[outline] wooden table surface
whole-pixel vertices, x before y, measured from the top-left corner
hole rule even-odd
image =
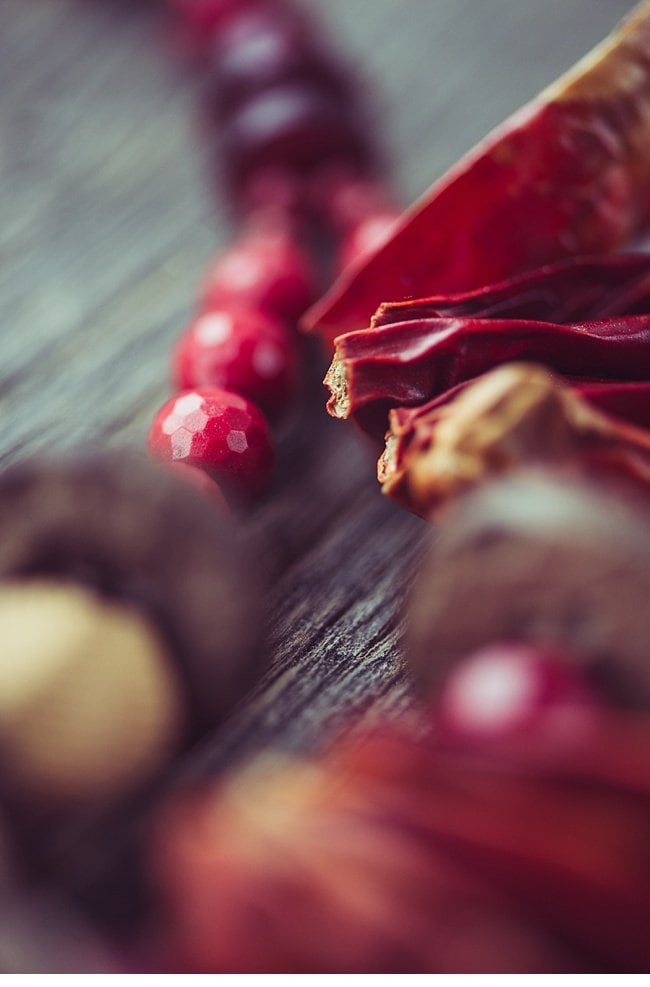
[[[215,194],[207,136],[196,123],[201,77],[174,51],[158,3],[133,0],[0,0],[0,465],[35,454],[103,447],[142,448],[152,414],[169,393],[168,354],[191,311],[197,283],[208,260],[232,235],[228,208]],[[320,379],[327,360],[314,359],[302,402],[279,434],[279,468],[272,494],[243,522],[273,578],[268,602],[272,664],[257,691],[223,728],[189,756],[188,764],[210,770],[272,743],[296,749],[322,743],[354,710],[371,716],[400,714],[410,706],[409,683],[401,668],[399,642],[404,600],[428,531],[424,523],[383,500],[374,479],[374,455],[349,425],[327,419]],[[402,202],[410,202],[481,136],[570,65],[605,34],[633,5],[625,0],[302,0],[324,23],[334,42],[365,78],[379,138],[392,162],[394,185]]]

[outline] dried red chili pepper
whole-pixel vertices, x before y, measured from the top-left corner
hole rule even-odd
[[[456,495],[493,476],[530,462],[568,463],[574,470],[603,474],[650,487],[650,430],[634,427],[597,410],[589,401],[559,381],[546,368],[525,364],[507,364],[476,380],[450,401],[395,419],[393,414],[385,451],[378,463],[378,477],[385,493],[407,508],[427,518]]]
[[[402,405],[418,405],[464,381],[488,371],[500,363],[523,359],[546,364],[563,373],[610,379],[644,380],[650,375],[650,315],[637,315],[568,325],[512,319],[454,318],[430,318],[347,334],[337,338],[334,358],[325,380],[332,393],[327,409],[333,416],[343,418],[353,417],[369,432],[381,436],[385,432],[388,409]]]
[[[318,329],[329,343],[337,334],[363,327],[381,301],[467,290],[571,255],[606,252],[618,248],[647,224],[650,195],[650,156],[647,152],[650,135],[650,1],[644,0],[612,34],[559,80],[501,125],[442,177],[402,219],[388,242],[353,265],[305,316],[305,328]]]
[[[573,389],[602,411],[640,427],[650,429],[650,381],[635,382],[619,381],[594,381],[592,382],[574,382]]]
[[[650,311],[650,253],[632,253],[605,257],[593,256],[572,258],[468,292],[397,302],[382,302],[371,321],[371,328],[424,318],[462,316],[527,319],[563,323],[606,318],[618,315],[641,314]]]
[[[638,427],[650,429],[650,381],[607,381],[565,377],[564,381],[574,394],[582,397],[599,410]],[[419,421],[425,419],[435,410],[452,401],[479,379],[475,378],[453,387],[422,405],[414,407],[400,407],[392,409],[389,414],[389,435],[400,439],[406,434],[417,429]]]
[[[646,970],[650,953],[650,894],[647,843],[650,785],[647,714],[628,719],[615,710],[604,710],[584,729],[548,730],[548,716],[529,729],[526,745],[510,738],[442,746],[429,735],[416,737],[405,728],[385,727],[369,736],[344,741],[314,760],[264,758],[206,790],[177,800],[160,818],[150,846],[150,865],[165,908],[159,912],[166,924],[158,930],[175,970],[190,972],[543,972],[588,969]],[[612,750],[620,760],[613,772]]]

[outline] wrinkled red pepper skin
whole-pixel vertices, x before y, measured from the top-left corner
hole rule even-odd
[[[327,408],[336,417],[354,417],[364,429],[380,437],[384,436],[389,408],[420,405],[470,379],[479,376],[501,363],[517,360],[541,363],[566,375],[601,379],[642,381],[650,376],[650,315],[637,315],[568,325],[509,319],[450,318],[424,319],[346,334],[337,339],[335,358],[326,380],[333,393]],[[345,394],[342,400],[336,384],[342,373],[345,379]]]
[[[575,390],[596,407],[600,410],[627,422],[650,430],[650,381],[636,382],[628,382],[620,381],[610,382],[595,381],[574,385]]]
[[[538,320],[563,323],[606,318],[617,315],[642,314],[650,311],[650,253],[631,253],[612,256],[591,256],[572,258],[468,292],[434,296],[427,298],[381,304],[371,321],[371,328],[425,318],[463,316]]]
[[[625,422],[650,430],[650,381],[607,381],[564,378],[574,392],[587,400],[596,408]],[[391,432],[398,434],[409,431],[420,418],[426,419],[430,413],[437,408],[449,403],[477,379],[473,378],[454,387],[438,395],[424,404],[416,407],[400,407],[392,409],[390,413]]]
[[[349,268],[326,295],[305,315],[305,329],[318,329],[327,343],[337,335],[366,326],[374,310],[384,301],[466,291],[572,255],[613,251],[646,225],[650,198],[650,0],[644,0],[620,27],[564,77],[505,122],[459,162],[405,214],[388,242]]]

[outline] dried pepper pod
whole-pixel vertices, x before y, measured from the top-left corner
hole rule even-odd
[[[645,429],[650,429],[650,381],[631,382],[627,381],[590,381],[578,380],[572,382],[574,391],[579,394],[602,411],[635,425]]]
[[[612,256],[574,257],[467,292],[435,296],[381,304],[371,320],[371,328],[428,318],[465,316],[537,320],[560,323],[566,323],[645,313],[650,309],[650,253],[623,253]]]
[[[650,189],[650,158],[646,152],[650,138],[650,2],[644,0],[612,34],[559,80],[507,120],[461,160],[404,215],[387,242],[352,265],[303,319],[307,329],[318,329],[328,345],[337,334],[363,328],[380,302],[470,290],[534,267],[578,254],[603,253],[616,249],[647,224]]]
[[[619,381],[595,380],[579,377],[562,377],[553,373],[554,378],[562,380],[571,387],[572,392],[588,401],[596,408],[625,422],[645,429],[650,428],[650,381]],[[389,416],[390,431],[388,437],[398,438],[416,428],[419,421],[455,399],[476,382],[480,378],[475,378],[457,385],[423,404],[412,408],[402,407],[391,409]]]
[[[327,410],[337,418],[353,417],[368,431],[378,436],[385,434],[388,410],[397,406],[417,406],[465,381],[484,373],[501,363],[523,359],[543,363],[565,374],[609,379],[646,380],[649,374],[648,355],[650,351],[650,315],[633,315],[565,325],[521,319],[495,319],[471,317],[426,318],[343,335],[337,339],[334,357],[325,381],[331,392]]]
[[[632,725],[616,713],[604,711],[587,730],[552,736],[542,728],[531,733],[529,744],[439,745],[432,736],[386,727],[372,735],[340,743],[315,760],[262,759],[207,790],[178,798],[157,821],[150,857],[153,878],[164,903],[159,933],[174,971],[221,973],[566,972],[576,970],[644,970],[650,957],[650,889],[646,844],[650,783],[647,714]],[[623,771],[612,777],[610,750],[622,758]]]
[[[414,512],[428,518],[456,495],[491,477],[531,462],[564,463],[576,472],[601,472],[646,485],[650,493],[650,432],[603,413],[577,391],[566,386],[542,366],[515,363],[505,365],[478,379],[449,402],[413,410],[410,415],[391,415],[391,428],[387,436],[386,448],[378,464],[378,476],[383,492]],[[650,402],[650,385],[645,385],[645,398]]]
[[[3,629],[3,659],[0,663],[0,754],[2,791],[10,802],[62,807],[92,804],[119,797],[158,771],[184,740],[224,718],[254,679],[261,658],[250,581],[232,525],[207,497],[163,471],[140,461],[104,456],[54,464],[36,462],[9,469],[0,479],[0,625]]]
[[[647,496],[637,497],[574,477],[571,472],[528,469],[485,483],[460,499],[439,532],[433,552],[418,577],[411,602],[406,647],[407,660],[424,690],[437,688],[448,670],[465,655],[494,641],[521,641],[569,652],[589,683],[603,688],[614,699],[630,706],[650,704],[650,665],[647,659],[647,644],[650,637],[650,612],[646,604],[650,587],[650,519]]]

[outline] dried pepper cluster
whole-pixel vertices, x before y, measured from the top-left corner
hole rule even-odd
[[[650,411],[650,254],[608,254],[646,226],[650,183],[647,153],[650,86],[650,4],[644,1],[612,35],[573,70],[497,130],[447,174],[403,220],[388,242],[353,267],[305,319],[329,341],[338,329],[333,360],[325,381],[332,394],[327,408],[337,417],[352,418],[377,437],[389,430],[378,472],[384,491],[414,511],[428,517],[451,497],[487,476],[528,461],[571,462],[575,467],[635,480],[647,488]]]

